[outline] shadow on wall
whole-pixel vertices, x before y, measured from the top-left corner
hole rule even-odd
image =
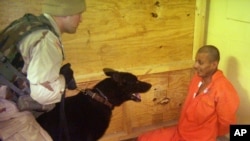
[[[237,60],[236,59],[236,58],[231,56],[230,58],[229,56],[227,63],[228,61],[226,72],[228,78],[234,86],[238,93],[240,98],[240,104],[239,109],[237,114],[238,116],[238,123],[243,124],[245,124],[250,123],[250,118],[249,120],[250,114],[249,112],[247,112],[250,106],[250,102],[248,96],[249,98],[247,91],[243,88],[241,83],[240,83],[238,79],[239,75],[238,73],[239,69]]]

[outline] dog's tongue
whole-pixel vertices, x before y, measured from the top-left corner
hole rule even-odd
[[[141,95],[138,93],[135,94],[138,99],[141,99]]]
[[[141,101],[141,97],[139,93],[134,93],[133,96],[135,98],[132,98],[134,101],[139,102]]]

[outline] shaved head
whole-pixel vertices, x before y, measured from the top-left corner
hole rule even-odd
[[[211,61],[215,61],[219,62],[220,60],[220,54],[218,49],[216,49],[218,48],[212,45],[206,45],[204,46],[203,46],[199,49],[197,53],[208,53],[209,57],[210,62]]]

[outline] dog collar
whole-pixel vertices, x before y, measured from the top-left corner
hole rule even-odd
[[[113,109],[114,106],[109,102],[107,97],[97,88],[96,91],[97,89],[98,93],[94,92],[90,89],[80,90],[79,91],[84,93],[84,94],[89,96],[93,99],[94,99],[99,102],[102,103],[112,109]]]

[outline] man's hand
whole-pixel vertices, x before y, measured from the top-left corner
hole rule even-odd
[[[62,74],[65,78],[66,84],[66,88],[70,89],[71,90],[75,89],[77,88],[75,80],[73,75],[73,71],[70,67],[72,66],[70,65],[72,64],[68,63],[64,65],[63,65],[60,70],[60,74]]]

